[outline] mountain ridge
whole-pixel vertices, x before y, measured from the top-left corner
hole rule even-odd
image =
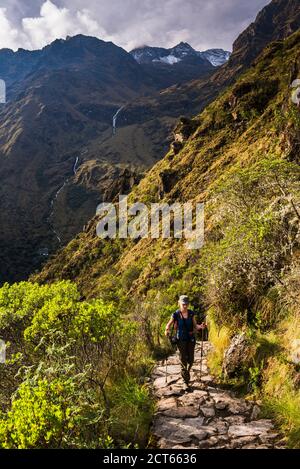
[[[147,45],[133,49],[130,53],[137,61],[139,63],[146,64],[153,63],[151,64],[162,63],[172,65],[192,56],[201,58],[209,61],[214,66],[223,65],[229,58],[231,52],[220,49],[210,49],[201,52],[196,50],[187,43],[182,42],[171,48],[153,47]]]

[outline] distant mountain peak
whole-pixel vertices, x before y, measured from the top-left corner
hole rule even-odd
[[[189,44],[184,42],[181,42],[178,44],[174,47],[173,46],[173,50],[185,51],[189,52],[194,51],[193,47]]]
[[[208,61],[212,65],[216,67],[222,65],[228,61],[231,53],[222,49],[212,49],[202,52],[197,51],[189,44],[185,42],[181,42],[170,49],[165,48],[146,46],[138,47],[130,52],[137,62],[141,64],[152,64],[154,65],[159,63],[163,64],[174,65],[186,59],[191,58],[198,59],[199,61]]]

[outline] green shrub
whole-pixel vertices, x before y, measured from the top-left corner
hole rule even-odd
[[[145,441],[149,422],[150,409],[146,405],[146,390],[137,383],[141,373],[150,371],[149,350],[142,345],[139,323],[130,317],[121,315],[116,306],[101,299],[82,301],[76,285],[69,282],[61,282],[45,286],[23,282],[12,286],[6,285],[0,290],[0,333],[5,340],[10,342],[7,352],[7,362],[0,370],[0,400],[2,409],[0,425],[0,446],[14,448],[49,447],[98,447],[102,444],[108,446],[122,444],[127,426],[136,428],[131,435],[133,443]],[[120,419],[119,437],[115,431],[114,442],[110,433],[111,423],[119,411],[113,407],[121,408],[120,401],[115,397],[120,383],[127,382],[127,375],[132,377],[131,389],[133,398],[131,403],[128,390],[126,401],[121,410],[128,420]],[[140,421],[138,414],[141,409],[141,401],[145,407],[145,415],[141,410]],[[126,390],[123,383],[119,392]]]
[[[297,216],[300,197],[299,183],[300,171],[297,165],[282,160],[268,159],[246,168],[234,168],[229,176],[220,179],[215,185],[212,191],[213,198],[208,209],[212,215],[214,226],[208,242],[204,248],[201,258],[201,267],[204,274],[204,292],[208,304],[213,304],[220,321],[230,327],[241,327],[256,320],[260,300],[280,279],[282,269],[287,266],[292,253],[297,247],[297,235],[300,220]]]

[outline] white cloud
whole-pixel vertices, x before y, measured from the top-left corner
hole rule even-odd
[[[55,39],[80,34],[92,35],[104,40],[112,42],[128,50],[140,45],[146,44],[155,46],[170,47],[181,41],[189,42],[192,46],[200,50],[215,47],[231,48],[232,43],[240,32],[253,20],[260,9],[271,0],[197,0],[25,0],[0,0],[0,5],[7,7],[7,11],[0,7],[0,47],[8,47],[12,48],[23,47],[34,49],[43,47]]]
[[[128,50],[140,45],[146,44],[156,46],[171,47],[182,40],[188,42],[199,51],[214,47],[221,47],[229,49],[239,33],[253,20],[260,9],[271,0],[156,0],[86,0],[89,9],[107,33],[112,37],[112,41]],[[72,9],[80,8],[84,0],[54,0],[64,5],[72,5]]]
[[[42,5],[40,11],[40,16],[34,17],[23,18],[19,29],[13,27],[7,16],[6,8],[0,8],[0,48],[7,47],[15,50],[19,47],[24,47],[31,49],[38,49],[43,47],[58,38],[65,38],[69,35],[83,34],[95,36],[99,37],[103,36],[108,37],[106,33],[92,17],[90,12],[86,9],[79,10],[74,12],[69,9],[64,7],[60,8],[54,4],[51,0],[46,0]]]
[[[32,48],[40,48],[58,38],[65,38],[69,35],[83,34],[90,35],[100,36],[105,33],[94,19],[90,15],[89,11],[85,9],[74,12],[64,7],[60,8],[49,0],[47,0],[42,6],[40,12],[40,17],[32,18],[23,18],[22,23],[23,30],[28,39]]]
[[[27,40],[22,33],[18,29],[13,27],[7,18],[7,12],[6,8],[0,8],[0,48],[6,48],[17,49],[23,43],[25,47],[28,46]]]

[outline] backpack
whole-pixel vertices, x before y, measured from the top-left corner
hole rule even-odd
[[[188,310],[188,318],[184,318],[180,310],[177,310],[173,316],[176,323],[177,321],[177,342],[178,340],[189,341],[195,341],[195,338],[193,332],[193,324],[192,320],[194,315],[194,311]],[[191,319],[191,327],[188,327],[187,321]],[[180,327],[180,319],[181,321],[181,326],[183,327]]]

